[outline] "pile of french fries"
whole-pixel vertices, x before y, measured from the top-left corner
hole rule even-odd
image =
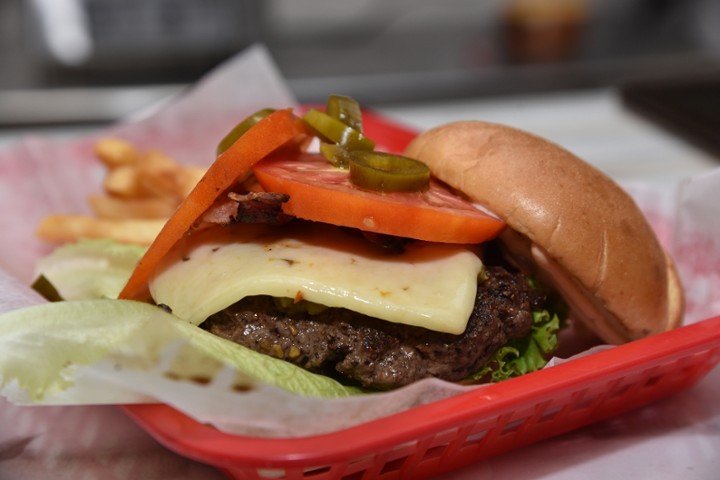
[[[37,234],[43,240],[54,243],[65,243],[84,238],[107,238],[126,243],[149,245],[179,204],[194,187],[205,172],[204,168],[184,166],[160,151],[154,150],[141,151],[131,143],[117,138],[104,138],[95,143],[94,151],[97,158],[106,169],[102,193],[90,196],[88,200],[93,215],[67,214],[55,214],[44,218],[38,227]]]

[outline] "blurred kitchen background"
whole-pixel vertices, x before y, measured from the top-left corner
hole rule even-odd
[[[591,88],[678,77],[714,75],[720,71],[720,0],[348,0],[0,0],[0,125],[9,127],[33,124],[110,121],[134,111],[193,82],[211,68],[256,41],[266,44],[300,102],[323,101],[328,93],[351,94],[366,105]]]

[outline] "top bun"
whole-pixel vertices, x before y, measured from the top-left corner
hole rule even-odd
[[[680,324],[684,308],[682,288],[673,264],[633,199],[606,175],[561,147],[537,136],[506,126],[478,121],[462,121],[439,126],[420,135],[408,145],[405,154],[427,164],[435,176],[497,214],[513,230],[504,232],[501,239],[521,266],[529,265],[564,296],[571,310],[572,317],[581,321],[606,342],[618,344],[671,329]]]

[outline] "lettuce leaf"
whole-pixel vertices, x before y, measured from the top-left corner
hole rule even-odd
[[[8,312],[0,316],[0,391],[12,384],[25,391],[30,401],[39,402],[73,386],[79,368],[110,360],[117,368],[131,368],[155,372],[165,378],[210,381],[228,366],[235,369],[236,388],[246,388],[258,381],[302,396],[339,397],[361,393],[358,389],[345,386],[328,377],[313,374],[282,360],[260,354],[211,334],[195,326],[182,321],[154,305],[124,300],[99,299],[68,301],[38,305]]]
[[[119,243],[108,239],[87,239],[60,246],[47,256],[38,261],[35,275],[40,279],[45,279],[55,288],[62,299],[73,300],[108,298],[116,298],[147,248],[137,245]]]
[[[258,381],[304,396],[338,397],[361,393],[360,389],[343,385],[331,378],[311,373],[290,363],[260,354],[191,325],[152,305],[115,299],[145,251],[145,247],[118,243],[111,240],[82,240],[61,246],[39,261],[37,269],[38,279],[46,280],[65,301],[14,311],[0,316],[0,350],[4,354],[0,360],[0,387],[14,380],[35,400],[72,386],[72,369],[117,357],[130,349],[135,362],[145,359],[157,360],[160,347],[165,348],[179,341],[186,345],[185,352],[192,352],[193,361],[182,360],[183,366],[172,375],[201,377],[209,375],[204,371],[196,372],[198,365],[221,363],[236,369],[239,374],[252,381]]]
[[[489,378],[493,382],[498,382],[542,369],[548,363],[548,358],[556,348],[558,340],[557,335],[560,328],[560,320],[557,314],[552,314],[546,310],[533,311],[533,324],[531,332],[525,337],[512,340],[496,351],[481,370],[471,376],[468,380],[472,382]]]

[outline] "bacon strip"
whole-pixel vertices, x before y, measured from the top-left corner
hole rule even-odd
[[[288,195],[271,192],[252,192],[241,194],[230,191],[226,198],[215,203],[201,218],[201,222],[223,225],[230,225],[238,223],[261,223],[273,225],[281,225],[288,222],[293,217],[284,213],[281,206],[289,199]]]

